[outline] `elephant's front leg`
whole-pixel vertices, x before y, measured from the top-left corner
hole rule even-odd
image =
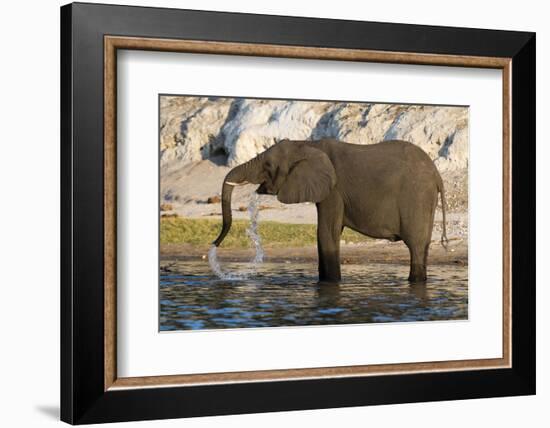
[[[344,209],[342,199],[334,189],[329,196],[321,202],[317,203],[318,221],[317,234],[318,244],[319,278],[319,282],[338,282],[341,280],[340,259],[340,239],[342,231]]]

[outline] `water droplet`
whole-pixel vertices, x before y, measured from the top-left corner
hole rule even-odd
[[[250,268],[239,272],[228,272],[224,271],[217,257],[217,247],[212,245],[208,253],[208,258],[211,269],[221,280],[241,280],[249,278],[256,273],[258,265],[263,263],[264,251],[261,243],[261,239],[258,230],[259,206],[259,195],[255,192],[253,192],[248,207],[248,211],[250,218],[250,224],[246,231],[247,236],[249,236],[253,244],[255,251],[255,255],[249,264],[251,264]]]

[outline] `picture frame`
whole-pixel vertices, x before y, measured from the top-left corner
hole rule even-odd
[[[535,394],[535,33],[259,15],[76,3],[61,7],[61,420],[76,424],[356,406]],[[502,358],[401,364],[310,368],[128,378],[118,378],[116,366],[117,334],[116,254],[117,178],[116,157],[117,105],[117,50],[130,50],[403,64],[502,69],[503,95],[503,287]]]

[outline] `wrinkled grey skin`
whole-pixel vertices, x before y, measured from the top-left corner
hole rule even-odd
[[[286,204],[306,202],[316,202],[318,217],[317,236],[318,240],[319,282],[337,282],[341,281],[340,258],[340,239],[343,228],[347,227],[370,237],[404,242],[410,250],[410,269],[409,282],[426,282],[426,269],[428,250],[431,238],[438,193],[441,194],[443,210],[443,227],[442,244],[446,244],[445,223],[445,198],[442,180],[434,164],[425,152],[413,144],[402,141],[389,141],[371,145],[356,145],[332,140],[310,141],[295,141],[283,140],[249,161],[232,169],[225,178],[222,189],[222,206],[223,224],[221,232],[213,244],[219,247],[231,227],[231,194],[234,186],[250,183],[259,184],[258,193],[276,195],[278,200]]]

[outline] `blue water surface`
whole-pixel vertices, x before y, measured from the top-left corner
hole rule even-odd
[[[468,316],[468,266],[436,265],[429,267],[429,279],[425,285],[411,285],[407,282],[408,266],[389,264],[342,265],[343,283],[336,286],[318,285],[316,264],[310,263],[263,263],[252,278],[240,280],[220,280],[211,271],[206,261],[178,261],[162,260],[160,274],[160,308],[159,327],[161,331],[324,325],[450,320],[466,320]],[[223,267],[232,271],[247,269],[246,263],[233,263]]]

